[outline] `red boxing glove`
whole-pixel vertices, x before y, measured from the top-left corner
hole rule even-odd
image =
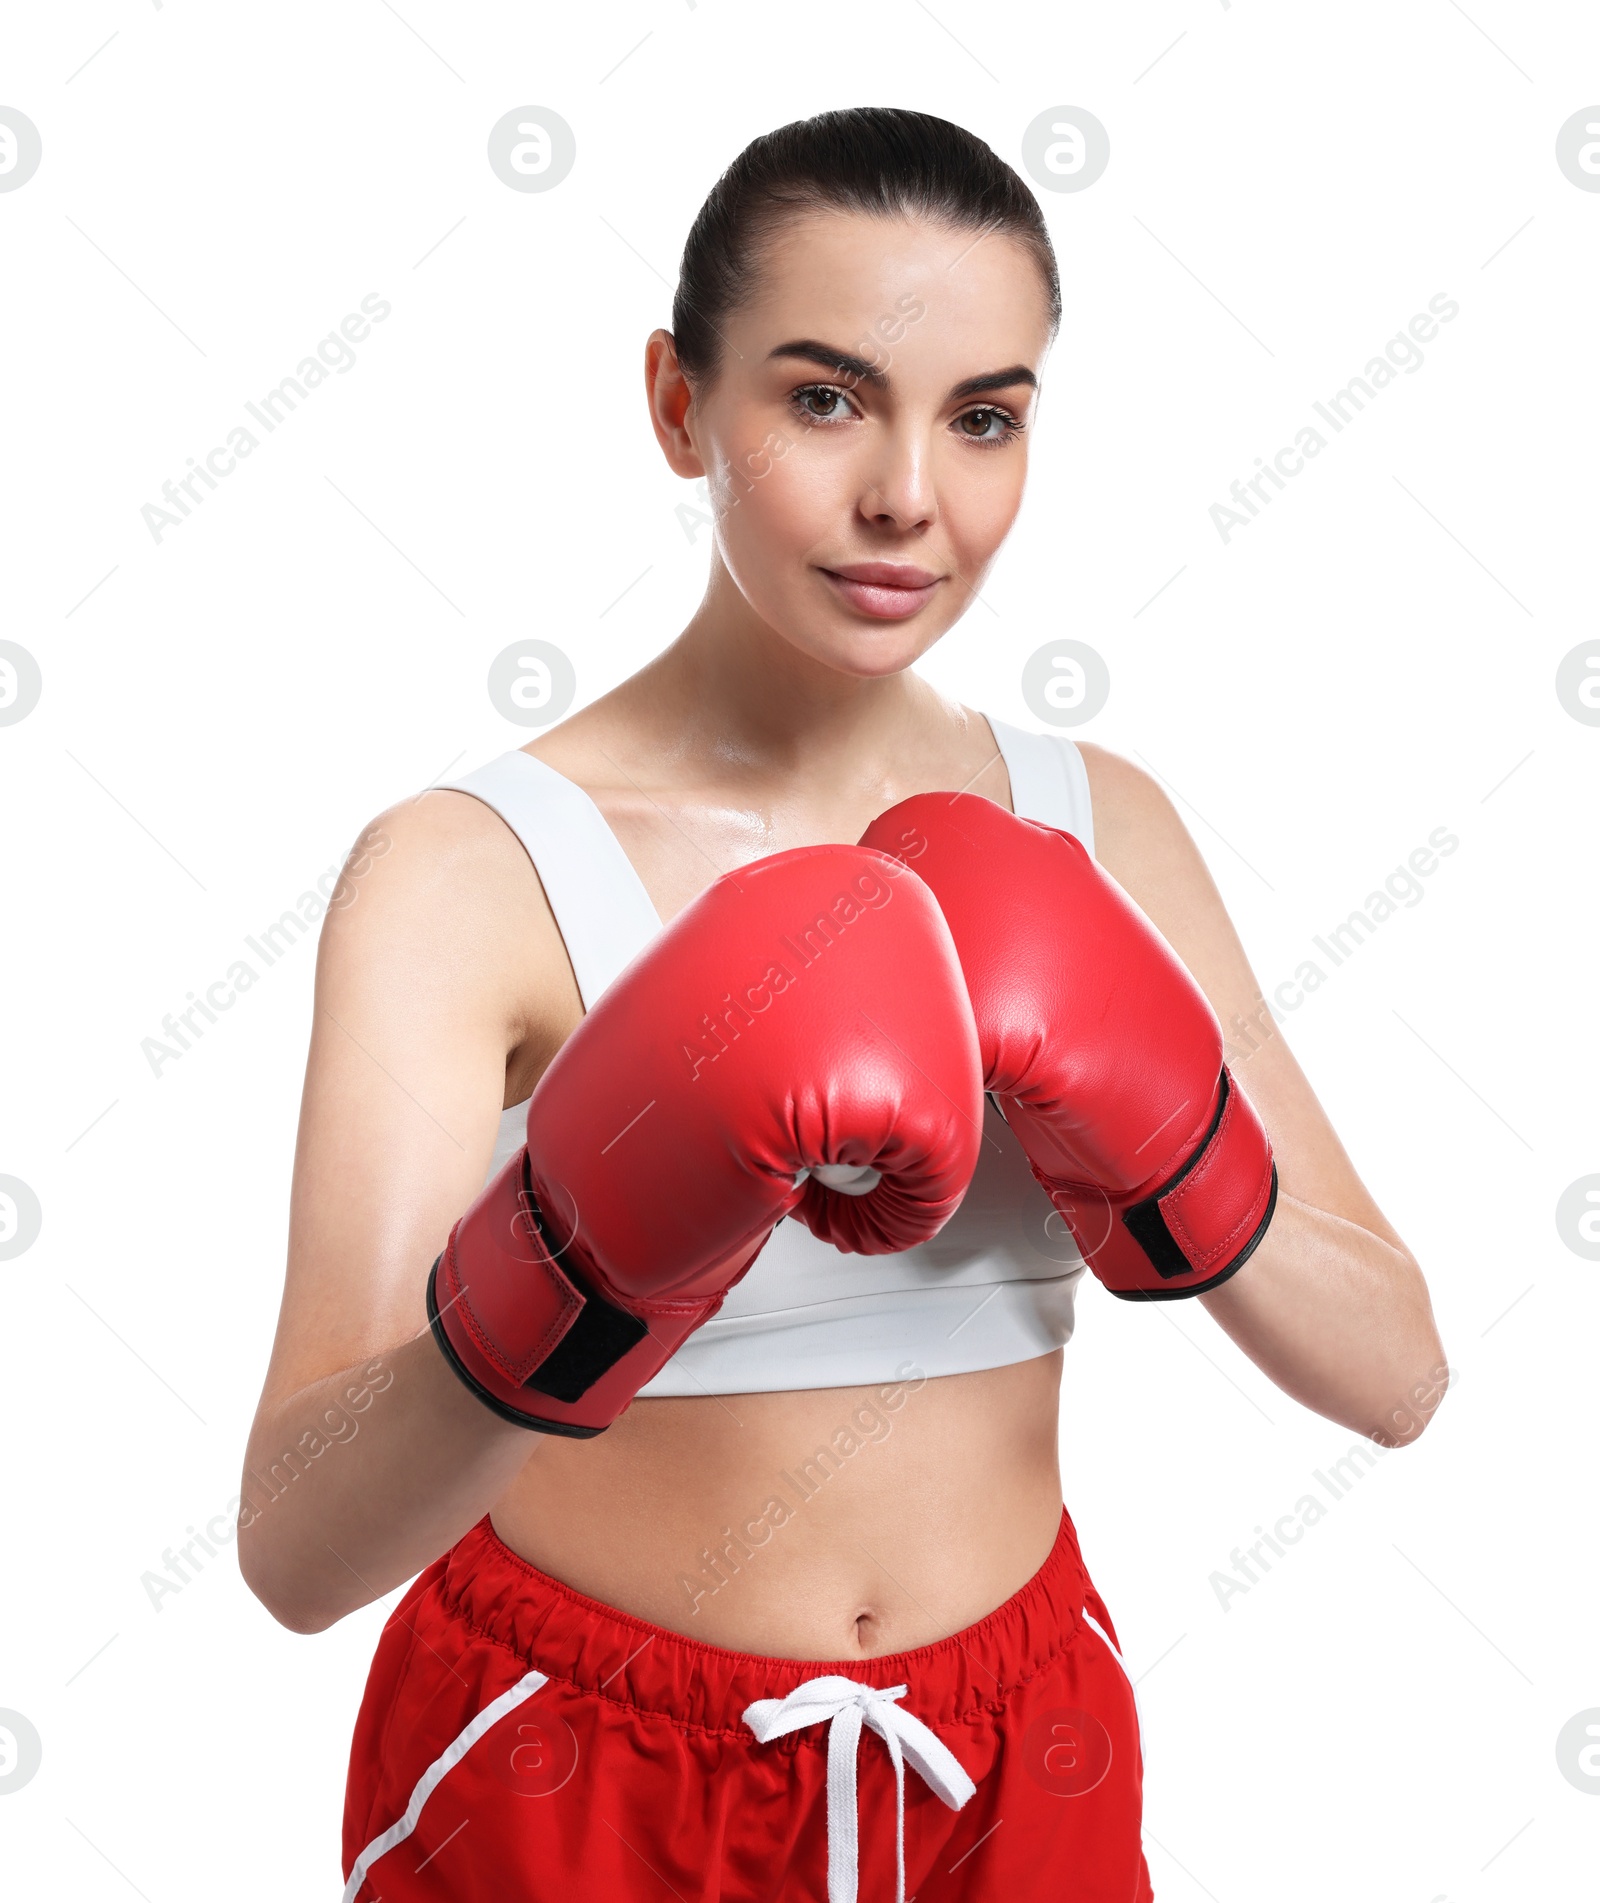
[[[977,1020],[986,1081],[1090,1267],[1113,1293],[1130,1301],[1176,1298],[1215,1288],[1243,1264],[1265,1233],[1276,1203],[1277,1177],[1269,1139],[1254,1108],[1224,1065],[1221,1028],[1202,991],[1158,931],[1072,834],[1016,818],[986,797],[929,793],[903,801],[869,826],[862,843],[888,851],[914,869],[936,895],[955,939]]]
[[[965,1195],[981,1146],[983,1087],[977,1035],[956,949],[936,901],[916,876],[873,850],[837,845],[792,849],[743,867],[704,890],[610,986],[551,1062],[529,1102],[526,1144],[456,1224],[427,1284],[430,1325],[444,1355],[473,1392],[504,1419],[549,1432],[587,1438],[607,1427],[695,1329],[712,1317],[787,1212],[842,1249],[867,1254],[904,1250],[935,1235]]]

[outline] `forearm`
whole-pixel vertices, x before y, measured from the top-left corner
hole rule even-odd
[[[246,1582],[275,1618],[296,1631],[317,1631],[395,1588],[444,1552],[488,1510],[538,1448],[540,1436],[499,1419],[470,1395],[448,1367],[426,1331],[397,1349],[304,1387],[258,1419],[247,1450],[239,1523],[238,1556]]]
[[[1280,1388],[1307,1407],[1387,1446],[1403,1445],[1418,1435],[1445,1392],[1449,1375],[1423,1277],[1412,1259],[1382,1238],[1352,1222],[1281,1193],[1270,1229],[1248,1262],[1220,1288],[1198,1298],[1229,1336]]]

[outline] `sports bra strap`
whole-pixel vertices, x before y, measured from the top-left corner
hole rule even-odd
[[[566,947],[586,1012],[617,976],[662,930],[661,917],[612,829],[588,793],[536,757],[514,749],[444,786],[470,794],[496,811],[521,840],[541,882]]]
[[[1077,746],[1064,735],[1031,733],[989,717],[989,723],[1007,766],[1014,810],[1018,816],[1073,833],[1093,857],[1094,845],[1090,791],[1085,765]]]

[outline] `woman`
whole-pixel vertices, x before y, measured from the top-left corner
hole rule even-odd
[[[281,1322],[247,1458],[240,1559],[254,1592],[291,1629],[315,1632],[421,1572],[386,1626],[357,1727],[345,1818],[346,1898],[767,1897],[864,1896],[1144,1898],[1137,1715],[1109,1616],[1086,1576],[1059,1488],[1056,1403],[1074,1290],[1087,1262],[1120,1294],[1194,1294],[1267,1375],[1308,1407],[1391,1446],[1417,1434],[1442,1393],[1442,1353],[1418,1266],[1369,1196],[1278,1033],[1203,862],[1159,787],[1113,753],[1016,731],[938,696],[910,668],[969,606],[1017,513],[1042,368],[1061,310],[1055,263],[1037,203],[1011,169],[959,128],[914,112],[830,113],[756,140],[717,186],[689,236],[673,318],[645,353],[650,418],[672,470],[707,482],[717,527],[705,600],[657,661],[517,754],[384,814],[322,937]],[[1117,1117],[1091,1102],[1069,1129],[1006,1064],[1008,985],[1108,947],[1116,970],[1148,972],[1113,1039],[1124,1076],[1172,1096],[1159,1182],[1103,1155]],[[1202,1179],[1229,1129],[1246,1183],[1215,1242],[1162,1268],[1128,1212]],[[1025,1064],[1074,1062],[1101,1030],[1073,1019],[1080,983],[1021,1007]],[[1216,1076],[1220,1022],[1255,1025],[1233,1075]],[[787,918],[794,989],[754,960]],[[830,878],[856,895],[816,940],[805,935]],[[1197,1101],[1178,1073],[1211,1064]]]

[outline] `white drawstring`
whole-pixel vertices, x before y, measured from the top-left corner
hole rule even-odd
[[[931,1789],[949,1808],[960,1809],[975,1793],[976,1786],[951,1752],[925,1724],[895,1703],[907,1692],[907,1685],[879,1689],[838,1675],[822,1675],[800,1684],[784,1698],[759,1700],[747,1707],[742,1717],[760,1743],[827,1720],[829,1724],[827,1777],[828,1903],[858,1903],[859,1860],[856,1756],[863,1721],[885,1739],[895,1769],[897,1811],[897,1903],[905,1903],[904,1832],[904,1759],[908,1759]]]

